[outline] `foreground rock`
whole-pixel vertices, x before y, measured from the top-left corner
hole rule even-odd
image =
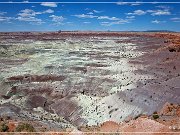
[[[81,131],[92,132],[98,132],[115,133],[130,134],[139,133],[143,133],[141,132],[147,133],[151,135],[158,134],[156,133],[164,135],[163,134],[163,133],[172,134],[177,134],[180,130],[179,125],[180,119],[179,112],[180,106],[178,105],[167,103],[166,102],[163,107],[158,113],[159,117],[154,117],[155,113],[154,114],[149,116],[145,115],[142,115],[135,119],[129,119],[129,121],[123,122],[118,124],[118,123],[111,121],[107,121],[103,123],[98,127],[96,127],[80,128]],[[165,117],[166,115],[166,119]]]

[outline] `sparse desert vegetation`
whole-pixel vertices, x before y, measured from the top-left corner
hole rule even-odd
[[[1,123],[0,128],[0,132],[7,132],[9,128],[6,123],[2,122],[4,123]]]
[[[179,92],[180,87],[179,83],[180,79],[179,75],[180,71],[180,54],[179,56],[180,37],[179,33],[163,33],[107,32],[76,32],[22,33],[0,33],[0,112],[0,116],[10,118],[5,120],[3,118],[0,128],[2,132],[13,131],[24,132],[45,131],[64,131],[71,132],[76,131],[80,132],[85,131],[104,131],[109,126],[114,125],[113,131],[130,131],[149,131],[143,127],[143,129],[141,123],[148,124],[153,127],[160,127],[154,128],[153,132],[162,131],[173,131],[170,129],[166,130],[167,127],[175,125],[178,126],[179,118],[179,103],[180,99]],[[132,128],[137,125],[138,128]],[[128,127],[129,123],[132,127]]]
[[[34,127],[30,124],[26,123],[22,123],[18,124],[18,125],[15,130],[17,132],[35,132],[35,131]]]

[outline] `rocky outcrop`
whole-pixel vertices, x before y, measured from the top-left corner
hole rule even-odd
[[[49,75],[31,75],[27,74],[25,75],[13,76],[6,79],[11,82],[12,81],[29,82],[40,82],[55,81],[62,81],[67,77],[63,76]]]

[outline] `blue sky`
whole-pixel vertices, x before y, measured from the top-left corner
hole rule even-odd
[[[0,31],[45,31],[68,30],[98,30],[105,31],[103,30],[122,31],[127,31],[134,30],[132,31],[155,30],[167,30],[180,31],[180,3],[159,3],[153,4],[133,3],[122,3],[122,1],[99,0],[99,2],[115,2],[113,3],[103,3],[99,4],[95,3],[83,3],[79,4],[71,3],[55,3],[59,0],[51,0],[51,3],[48,3],[43,0],[38,0],[39,3],[30,3],[33,2],[37,2],[34,0],[24,1],[24,3],[12,3],[15,2],[22,2],[22,0],[10,0],[14,2],[8,3],[0,3]],[[97,0],[78,0],[78,2],[97,2]],[[77,0],[64,0],[66,2],[77,2]],[[126,0],[126,2],[133,2],[133,0]],[[144,0],[144,2],[149,2],[153,0]],[[7,2],[9,1],[1,0],[0,2]],[[171,2],[177,2],[177,0],[171,0]]]

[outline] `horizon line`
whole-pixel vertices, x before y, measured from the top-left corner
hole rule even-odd
[[[114,30],[51,30],[47,31],[49,30],[43,31],[30,31],[27,30],[23,31],[0,31],[0,33],[5,32],[178,32],[179,34],[180,31],[166,30],[143,30],[145,31],[137,30],[129,30],[125,31],[127,30],[121,30],[123,31],[119,30],[120,31],[116,30],[118,31]]]

